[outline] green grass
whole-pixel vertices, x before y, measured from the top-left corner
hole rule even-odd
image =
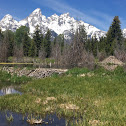
[[[32,80],[31,78],[25,76],[19,77],[15,74],[16,75],[12,75],[4,71],[0,71],[0,88],[4,87],[3,86],[15,85],[19,84],[17,85],[25,83]]]
[[[34,113],[44,115],[47,113],[57,113],[57,115],[63,116],[67,118],[68,120],[74,117],[75,119],[79,119],[79,121],[75,124],[78,126],[86,126],[90,125],[94,121],[92,120],[97,120],[99,122],[98,125],[115,126],[124,126],[126,123],[125,124],[126,116],[126,74],[123,70],[122,68],[117,68],[114,72],[110,72],[101,68],[98,69],[93,71],[89,71],[88,69],[83,69],[75,68],[70,70],[65,74],[67,75],[59,76],[55,76],[48,78],[36,80],[34,80],[25,85],[21,85],[21,90],[25,93],[22,95],[9,95],[2,97],[0,97],[0,109],[3,110],[10,110],[18,112],[26,113],[26,112],[30,113]],[[63,108],[60,107],[61,104],[73,104],[79,107],[79,109],[77,110],[70,110]],[[47,97],[54,97],[58,100],[52,101],[48,101],[48,103],[44,105],[44,101],[45,103]],[[91,73],[95,75],[90,77],[89,76],[81,77],[76,75],[84,74]],[[37,98],[41,99],[40,103],[35,102]]]
[[[71,69],[65,73],[68,75],[70,75],[75,76],[73,75],[77,76],[77,75],[90,72],[91,71],[86,68],[75,68]]]

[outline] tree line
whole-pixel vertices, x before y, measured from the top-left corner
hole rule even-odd
[[[112,23],[109,28],[108,33],[107,31],[106,37],[101,37],[99,42],[95,36],[92,38],[87,38],[87,36],[86,31],[84,26],[77,26],[79,27],[71,38],[71,42],[70,43],[66,43],[64,39],[64,35],[62,34],[54,38],[52,38],[50,29],[49,29],[45,35],[43,35],[40,30],[38,25],[32,37],[30,37],[29,30],[29,28],[25,26],[22,26],[15,31],[17,32],[13,32],[9,30],[7,30],[3,32],[0,30],[0,49],[1,51],[0,56],[0,60],[6,62],[7,62],[8,57],[18,57],[16,58],[25,57],[38,57],[42,59],[48,58],[52,58],[55,59],[55,63],[59,66],[59,64],[63,66],[65,65],[71,67],[92,63],[96,58],[100,60],[102,60],[106,57],[112,55],[114,55],[123,61],[126,61],[126,39],[123,37],[121,29],[121,24],[118,16],[115,16]]]
[[[39,28],[39,26],[37,26],[35,31],[32,38],[31,36],[30,38],[29,29],[29,28],[25,26],[22,26],[15,31],[17,32],[13,32],[9,30],[7,30],[3,32],[0,29],[0,48],[1,52],[0,56],[0,60],[6,62],[9,56],[10,57],[29,57],[38,57],[43,55],[43,58],[49,58],[51,55],[52,45],[53,43],[51,41],[51,32],[52,31],[48,30],[44,37]],[[54,39],[54,46],[56,43],[56,39],[59,39],[59,41],[62,41],[61,44],[63,50],[64,42],[64,38],[63,35],[60,35]]]
[[[106,37],[101,37],[99,41],[98,41],[95,37],[87,41],[86,46],[85,46],[87,51],[92,52],[94,56],[100,59],[100,58],[102,59],[107,56],[113,55],[117,57],[119,59],[125,62],[126,60],[126,40],[123,36],[121,28],[121,23],[118,16],[115,16],[112,23],[109,28],[108,33],[107,31]]]

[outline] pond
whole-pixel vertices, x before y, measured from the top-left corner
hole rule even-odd
[[[0,90],[0,96],[2,96],[10,94],[21,94],[19,95],[23,94],[15,89],[13,88],[15,87],[5,87],[1,89]]]
[[[0,126],[31,126],[27,121],[27,117],[28,117],[26,113],[25,117],[23,114],[14,112],[7,111],[7,112],[0,111]],[[63,118],[59,118],[55,115],[57,114],[52,114],[54,115],[47,115],[46,117],[42,118],[42,124],[38,124],[37,126],[48,126],[46,125],[51,126],[66,126],[66,120]],[[10,94],[21,94],[19,95],[23,94],[17,90],[12,86],[8,87],[5,87],[1,89],[0,90],[0,96],[2,96]],[[11,116],[12,114],[13,120],[14,121],[8,121],[8,119],[7,118]]]
[[[27,121],[28,114],[22,115],[24,114],[9,111],[3,112],[5,111],[0,111],[0,126],[31,126]],[[74,120],[69,120],[69,121],[63,117],[59,118],[56,114],[52,114],[48,115],[44,117],[41,117],[37,120],[42,119],[42,124],[34,125],[32,126],[70,126],[71,121],[73,125],[74,123],[75,125],[75,120],[73,119]],[[22,93],[17,90],[12,86],[8,87],[5,87],[1,89],[0,90],[0,97],[5,96],[3,95],[14,94],[18,94],[22,95]],[[11,117],[14,119],[12,121],[8,121],[8,118]]]
[[[0,126],[31,126],[27,121],[27,116],[25,115],[24,117],[22,114],[18,113],[11,112],[7,111],[9,112],[4,113],[6,112],[0,112]],[[56,114],[52,115],[48,115],[44,118],[43,119],[42,118],[43,122],[42,124],[38,124],[37,126],[66,126],[67,124],[66,120],[63,118],[58,118],[56,115]],[[13,119],[13,120],[12,122],[7,120],[7,116],[9,116],[12,115]],[[35,126],[37,125],[32,125]]]

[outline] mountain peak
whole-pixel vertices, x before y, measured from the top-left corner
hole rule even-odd
[[[60,16],[66,17],[69,17],[71,15],[69,13],[65,13]]]
[[[2,30],[2,31],[9,30],[16,31],[16,30],[18,27],[18,22],[15,20],[13,18],[10,14],[7,14],[7,16],[6,14],[0,22],[0,26]]]
[[[13,20],[13,17],[9,14],[8,14],[4,16],[2,20]]]
[[[41,9],[39,8],[38,8],[34,10],[33,13],[41,13]]]
[[[54,14],[50,17],[60,17],[56,14]]]
[[[42,15],[41,9],[39,8],[36,9],[31,13],[29,17],[41,17]]]

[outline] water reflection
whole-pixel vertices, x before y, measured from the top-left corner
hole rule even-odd
[[[7,88],[2,88],[0,91],[0,96],[11,94],[20,94],[21,96],[22,93],[16,90],[12,87],[5,87]]]

